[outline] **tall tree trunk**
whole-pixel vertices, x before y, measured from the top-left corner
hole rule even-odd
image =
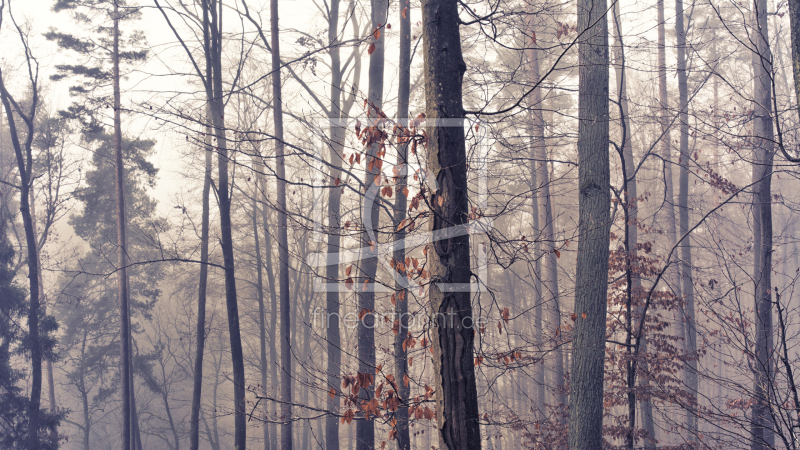
[[[658,13],[658,46],[658,55],[659,105],[659,121],[662,135],[660,141],[660,151],[664,166],[663,173],[665,187],[663,204],[660,209],[659,221],[665,224],[666,241],[667,248],[672,248],[677,241],[677,233],[675,219],[673,182],[669,122],[669,103],[667,87],[666,64],[664,0],[657,0]],[[679,273],[674,265],[667,269],[667,279],[669,286],[675,296],[680,298],[682,294]],[[685,330],[681,322],[676,327],[676,334],[683,335]],[[681,314],[680,321],[684,319]]]
[[[207,122],[205,128],[204,148],[205,162],[202,196],[201,231],[201,261],[199,279],[196,330],[196,347],[193,378],[193,384],[190,425],[190,450],[199,450],[199,426],[203,377],[203,365],[205,341],[205,316],[208,273],[209,243],[209,231],[210,189],[212,172],[211,125]],[[211,119],[209,114],[207,114],[207,121]]]
[[[773,448],[774,442],[770,411],[770,390],[774,383],[774,377],[772,369],[773,336],[772,323],[772,262],[773,240],[771,198],[771,181],[774,152],[774,137],[772,117],[772,57],[769,45],[767,6],[766,0],[756,0],[755,4],[756,14],[756,27],[755,34],[757,53],[754,65],[755,73],[754,82],[755,108],[754,136],[756,156],[753,167],[754,181],[756,181],[753,209],[755,218],[754,232],[760,231],[760,236],[753,236],[758,246],[754,245],[755,256],[754,275],[755,284],[754,289],[756,318],[755,345],[754,403],[752,407],[752,449]]]
[[[213,102],[213,92],[212,81],[214,77],[212,68],[210,19],[208,7],[203,7],[203,46],[205,57],[206,120],[204,126],[204,146],[205,166],[203,182],[201,222],[201,261],[199,277],[196,335],[196,341],[195,364],[193,376],[193,391],[190,424],[190,450],[199,450],[199,426],[203,377],[203,365],[205,341],[205,319],[208,273],[210,215],[210,192],[212,172],[212,117],[211,102]]]
[[[38,93],[36,85],[32,85],[32,104],[29,116],[23,116],[22,111],[17,111],[24,121],[28,129],[25,142],[20,142],[10,101],[10,95],[7,91],[0,71],[0,94],[5,111],[20,176],[20,213],[22,217],[27,249],[30,304],[28,314],[29,338],[31,342],[31,372],[30,401],[27,412],[29,417],[27,444],[28,448],[39,450],[39,418],[41,395],[41,364],[42,356],[39,335],[39,269],[37,251],[37,244],[29,201],[32,178],[32,167],[33,163],[31,146],[34,133],[33,125],[38,99]]]
[[[40,297],[40,305],[42,317],[47,315],[47,299],[44,291],[43,272],[41,268],[41,247],[46,239],[43,237],[39,237],[39,233],[37,225],[37,220],[35,194],[34,187],[30,185],[30,206],[31,218],[34,234],[37,238],[37,246],[36,250],[37,254],[38,278]],[[51,360],[47,359],[45,362],[45,370],[47,382],[49,410],[51,414],[56,413],[56,405],[54,381]],[[50,434],[54,440],[57,436],[57,430]],[[3,131],[0,128],[0,133]]]
[[[694,358],[697,349],[696,340],[694,294],[692,276],[691,236],[683,236],[689,231],[689,219],[688,196],[689,185],[688,180],[691,157],[689,153],[688,92],[686,66],[686,30],[684,22],[683,0],[676,0],[677,67],[679,98],[680,141],[679,176],[679,198],[678,202],[679,216],[679,230],[683,240],[680,245],[681,255],[681,261],[679,266],[681,275],[681,286],[684,302],[685,344],[687,354],[691,355],[685,375],[685,382],[687,389],[693,400],[687,411],[687,430],[692,441],[697,435],[697,416],[694,410],[698,386],[697,369],[697,362]]]
[[[427,253],[430,275],[429,294],[432,317],[432,331],[437,429],[440,447],[444,450],[460,450],[479,449],[481,444],[476,383],[473,360],[474,338],[473,315],[469,285],[471,280],[470,259],[470,239],[469,235],[452,236],[453,227],[459,228],[468,226],[468,207],[467,164],[463,123],[462,82],[466,67],[462,54],[459,28],[458,3],[454,0],[422,0],[424,73],[427,126],[429,141],[427,148],[428,175],[433,175],[438,189],[430,202],[432,209],[431,229],[435,237]]]
[[[343,87],[339,39],[339,14],[340,0],[331,0],[328,35],[328,41],[330,49],[331,69],[330,104],[329,117],[331,180],[341,180],[342,153],[344,146],[346,128],[342,122],[343,117],[341,105]],[[338,288],[326,288],[325,322],[327,347],[326,381],[328,389],[338,390],[341,371],[340,304],[339,289]],[[325,279],[327,283],[335,283],[339,278],[339,258],[341,235],[340,205],[341,201],[341,188],[335,187],[329,191],[327,215],[329,231],[327,235],[327,254],[328,262]],[[339,450],[339,420],[335,413],[339,411],[340,395],[326,396],[326,409],[330,413],[325,422],[325,444],[327,450]]]
[[[618,1],[614,6],[613,21],[615,41],[614,52],[614,66],[622,127],[621,142],[624,167],[624,178],[623,185],[625,225],[625,249],[629,263],[626,267],[627,281],[627,301],[629,305],[636,303],[636,296],[641,294],[641,277],[633,272],[637,266],[638,222],[638,187],[635,173],[636,165],[633,154],[627,85],[625,51],[621,28],[620,5]],[[655,437],[651,402],[647,398],[640,401],[642,427],[647,433],[646,447],[650,447],[652,441]],[[629,395],[629,432],[628,447],[633,449],[636,419],[635,408],[636,395]],[[628,387],[630,393],[634,393],[638,370],[648,370],[645,361],[639,361],[636,368],[629,362]],[[646,355],[646,335],[643,334],[638,344],[641,349],[641,354]],[[638,303],[635,309],[640,322],[646,320],[641,315],[644,309]],[[646,387],[648,383],[646,378],[638,377],[640,386]],[[628,339],[639,324],[628,328]]]
[[[400,0],[399,6],[400,16],[400,43],[398,99],[398,122],[404,127],[408,127],[410,89],[411,51],[410,0]],[[396,283],[394,296],[395,308],[395,318],[398,328],[394,343],[394,375],[398,383],[398,395],[403,401],[410,397],[410,388],[403,382],[409,370],[407,355],[407,350],[402,347],[408,333],[408,291],[402,283]],[[393,252],[394,261],[405,261],[405,250],[403,243],[405,236],[405,228],[396,229],[406,218],[407,198],[398,190],[407,186],[408,172],[408,142],[403,143],[397,142],[397,162],[400,170],[395,187],[394,219],[395,241]],[[396,424],[396,437],[398,450],[410,450],[410,439],[408,408],[401,407],[395,412]]]
[[[531,132],[532,137],[530,150],[531,168],[531,208],[534,243],[535,267],[536,276],[534,282],[533,302],[534,314],[533,337],[535,344],[540,346],[539,351],[543,353],[544,344],[542,331],[544,323],[543,316],[543,286],[541,272],[541,257],[543,250],[540,217],[541,217],[539,195],[541,191],[537,175],[540,166],[547,163],[539,159],[538,146],[546,146],[541,87],[536,87],[530,98]],[[526,17],[526,23],[530,37],[527,44],[528,48],[526,52],[529,66],[529,75],[531,85],[540,82],[540,61],[541,55],[536,37],[541,37],[541,30],[535,21],[537,20],[533,13],[529,13]],[[545,370],[543,362],[538,362],[535,366],[534,371],[536,414],[536,420],[541,421],[546,417],[545,406]]]
[[[607,5],[606,0],[579,0],[577,29],[587,37],[579,42],[579,120],[578,143],[579,175],[579,236],[575,288],[575,310],[576,318],[572,339],[572,363],[570,391],[569,449],[600,449],[602,445],[603,393],[610,217],[609,123],[609,76],[608,35],[606,15]]]
[[[794,80],[795,97],[797,104],[800,104],[800,5],[796,2],[788,1],[789,11],[789,16],[791,32],[791,55]]]
[[[211,105],[212,122],[217,143],[218,163],[218,184],[217,188],[220,213],[220,229],[225,277],[226,305],[234,387],[234,449],[239,450],[246,449],[245,377],[238,308],[232,235],[230,187],[228,169],[228,154],[225,124],[222,76],[222,3],[215,0],[210,0],[207,8],[211,21],[209,28],[211,37],[210,52],[212,71],[211,85],[213,90]]]
[[[261,209],[262,219],[262,224],[264,231],[264,239],[266,252],[265,259],[265,267],[267,275],[267,280],[269,284],[270,302],[270,328],[273,338],[269,340],[270,356],[270,387],[269,391],[274,399],[278,398],[277,390],[278,384],[278,379],[277,370],[279,363],[278,353],[276,347],[277,317],[277,292],[273,266],[272,239],[269,223],[269,215],[267,207],[268,202],[266,173],[259,178],[260,190],[263,200],[263,205]],[[277,426],[273,423],[270,427],[270,449],[278,450],[278,434]]]
[[[537,173],[538,190],[543,191],[539,211],[540,242],[543,248],[542,258],[543,262],[542,279],[543,290],[542,297],[543,308],[547,311],[547,324],[541,332],[555,336],[560,336],[557,330],[561,323],[560,304],[558,278],[558,267],[555,242],[554,221],[550,185],[550,175],[547,162],[547,148],[544,136],[544,123],[541,108],[534,111],[534,128],[535,138],[538,143],[535,147],[535,165]],[[555,407],[567,404],[566,395],[564,386],[565,380],[563,365],[563,354],[559,337],[553,342],[552,359],[552,378],[549,383],[553,390]],[[532,95],[532,101],[541,106],[541,89],[535,89]],[[536,80],[539,80],[539,71],[538,50],[534,50],[537,54],[532,64],[536,72]]]
[[[258,198],[259,194],[258,189],[258,184],[253,194],[252,205],[252,220],[256,265],[256,286],[257,290],[259,337],[260,357],[261,391],[263,396],[267,396],[268,376],[266,323],[266,313],[264,297],[264,290],[262,272],[262,260],[258,221],[259,211]],[[269,428],[267,420],[262,423],[262,437],[265,450],[269,448]],[[256,173],[265,173],[260,161],[254,161],[254,168]],[[264,400],[262,404],[262,410],[266,419],[268,413],[268,401]]]
[[[289,273],[290,265],[288,247],[288,233],[286,191],[286,176],[285,167],[282,95],[280,68],[280,54],[278,0],[270,0],[271,48],[273,109],[276,156],[278,223],[279,288],[280,296],[280,322],[281,360],[280,364],[281,374],[281,427],[281,449],[286,450],[291,450],[293,446],[292,423],[292,389],[293,385],[291,347],[291,328],[290,324],[291,310],[289,290]]]
[[[378,257],[375,251],[378,243],[380,183],[375,183],[376,178],[381,172],[380,166],[377,162],[380,142],[371,143],[367,151],[366,158],[371,167],[366,170],[364,183],[367,187],[362,206],[362,220],[365,227],[361,237],[361,247],[368,248],[366,257],[360,261],[361,278],[357,284],[359,293],[358,300],[359,317],[363,317],[358,322],[358,343],[359,373],[374,374],[376,363],[375,332],[375,292]],[[369,126],[375,126],[383,113],[383,97],[385,50],[384,52],[387,12],[387,2],[380,0],[371,0],[371,15],[372,43],[369,48],[374,50],[369,56],[368,83],[368,116],[371,120]],[[357,439],[356,450],[374,449],[375,437],[375,420],[359,420],[356,425]],[[359,395],[360,401],[369,401],[373,397],[374,385],[362,386]]]
[[[131,343],[128,282],[127,271],[128,260],[126,236],[126,215],[124,193],[124,169],[122,151],[121,115],[119,57],[119,14],[118,5],[115,1],[113,20],[113,76],[115,175],[116,208],[117,224],[118,286],[121,335],[120,375],[122,382],[123,440],[123,450],[132,448],[132,419],[132,390]]]

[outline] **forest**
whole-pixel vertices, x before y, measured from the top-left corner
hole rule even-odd
[[[800,448],[800,229],[800,0],[236,0],[0,0],[0,376],[0,449],[200,449],[689,450]]]

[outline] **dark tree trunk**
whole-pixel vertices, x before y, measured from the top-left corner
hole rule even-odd
[[[213,89],[211,84],[213,77],[211,50],[211,35],[208,8],[203,8],[203,46],[205,57],[206,117],[204,127],[204,147],[205,165],[202,196],[201,231],[201,261],[199,278],[196,335],[196,344],[195,363],[193,377],[193,390],[190,423],[190,450],[199,450],[199,428],[203,375],[203,367],[205,340],[205,316],[208,274],[210,211],[210,192],[212,172],[212,130],[211,103],[213,99]]]
[[[672,248],[677,243],[677,232],[675,220],[674,196],[669,123],[668,113],[669,105],[667,85],[665,37],[665,27],[664,0],[657,0],[658,16],[657,32],[658,40],[658,69],[659,91],[659,122],[662,135],[660,142],[660,150],[663,161],[663,173],[665,189],[663,203],[660,208],[659,221],[665,224],[666,243],[667,249]],[[674,264],[666,272],[669,286],[672,290],[674,295],[679,298],[682,296],[679,272]],[[683,323],[679,322],[675,333],[682,337],[684,333]],[[677,320],[681,321],[684,319],[681,315]]]
[[[330,104],[329,117],[331,180],[341,180],[341,169],[346,127],[341,123],[342,117],[341,101],[342,97],[342,76],[339,40],[339,14],[340,0],[332,0],[329,19],[328,42],[330,47],[331,71]],[[339,316],[340,312],[340,298],[338,288],[327,288],[326,293],[326,310],[325,321],[327,348],[327,388],[338,392],[341,370],[341,344]],[[339,258],[341,235],[340,205],[341,199],[341,189],[335,186],[329,193],[327,214],[329,231],[327,237],[327,255],[329,259],[326,269],[325,279],[327,283],[335,283],[339,278]],[[325,419],[325,444],[327,450],[339,450],[339,420],[335,413],[339,411],[340,395],[326,396],[326,408],[331,414]]]
[[[753,208],[755,223],[754,232],[761,232],[754,239],[758,245],[754,245],[755,260],[753,277],[755,281],[754,291],[756,316],[754,376],[754,403],[752,407],[752,449],[774,448],[774,436],[770,408],[770,390],[775,384],[773,369],[772,283],[771,279],[773,243],[771,199],[771,181],[774,152],[774,136],[772,116],[772,57],[769,45],[767,6],[766,0],[757,0],[755,4],[756,12],[755,35],[757,54],[754,63],[755,75],[754,79],[755,111],[754,133],[755,137],[754,179],[757,183],[753,200]]]
[[[400,16],[400,44],[399,67],[398,104],[398,121],[404,127],[408,126],[410,87],[411,40],[410,35],[410,0],[400,0],[399,6]],[[398,330],[394,342],[394,378],[399,381],[397,395],[404,400],[408,399],[410,394],[410,388],[403,382],[409,369],[407,355],[407,350],[402,347],[408,333],[408,293],[404,286],[396,282],[395,297],[395,319],[398,325]],[[407,185],[408,165],[408,143],[401,143],[397,142],[398,155],[397,160],[400,170],[395,189],[394,215],[395,243],[393,251],[393,257],[395,261],[405,261],[405,250],[403,243],[405,236],[405,228],[397,229],[400,223],[406,219],[407,198],[398,189]],[[408,409],[400,406],[395,413],[397,435],[396,433],[397,446],[398,450],[410,450],[410,434]]]
[[[694,356],[697,350],[695,320],[694,294],[692,276],[691,236],[685,236],[689,229],[689,210],[688,206],[689,174],[689,166],[691,159],[689,152],[688,93],[686,66],[686,32],[684,21],[683,0],[676,0],[677,67],[679,98],[680,141],[679,176],[679,199],[678,203],[679,215],[679,232],[683,239],[680,245],[681,255],[680,269],[681,279],[681,288],[684,300],[685,345],[687,354]],[[687,410],[687,429],[690,440],[694,440],[697,435],[697,416],[693,406],[696,401],[698,385],[697,370],[697,361],[692,357],[688,363],[688,367],[685,372],[687,390],[694,400]]]
[[[376,142],[370,145],[367,151],[367,161],[373,162],[370,169],[366,170],[364,183],[367,187],[362,206],[362,219],[365,227],[361,237],[361,246],[367,248],[365,257],[360,262],[360,278],[356,284],[359,291],[358,302],[359,317],[365,312],[362,319],[358,321],[358,346],[359,372],[366,374],[374,374],[376,364],[375,335],[375,296],[376,276],[378,259],[373,249],[377,249],[378,241],[380,184],[374,182],[376,177],[381,173],[379,164],[375,163],[381,144]],[[372,43],[370,47],[375,49],[369,56],[368,83],[368,116],[371,120],[370,126],[374,125],[381,116],[383,105],[385,27],[387,16],[387,3],[383,0],[371,0],[371,15]],[[361,450],[373,449],[375,440],[375,420],[358,420],[356,427],[357,440],[356,449]],[[362,402],[371,399],[374,392],[374,385],[360,387],[359,398]]]
[[[639,322],[644,321],[642,304],[635,305],[637,295],[641,295],[641,277],[634,272],[637,266],[638,222],[638,189],[635,171],[636,165],[633,154],[629,108],[627,93],[627,78],[624,42],[622,36],[620,13],[620,3],[614,4],[613,21],[615,41],[614,52],[614,65],[618,97],[621,129],[620,135],[622,151],[624,180],[622,186],[625,222],[624,229],[625,234],[624,247],[629,262],[626,266],[627,290],[626,294],[629,316],[626,337],[630,345],[632,336],[640,324],[633,320],[633,316],[639,316]],[[638,385],[647,387],[647,379],[637,374],[641,371],[647,371],[646,361],[629,361],[628,366],[629,412],[629,434],[627,440],[627,447],[633,450],[635,443],[634,434],[636,430],[636,400],[635,389],[638,375]],[[652,442],[647,439],[655,439],[655,433],[652,414],[652,405],[648,398],[639,400],[642,427],[647,432],[645,447],[652,447]],[[646,337],[643,333],[638,343],[641,354],[646,355]],[[628,347],[628,351],[632,354],[632,347]],[[637,312],[631,315],[632,308]]]
[[[205,160],[205,166],[202,196],[201,231],[201,261],[199,279],[197,312],[195,360],[193,378],[193,389],[190,424],[190,450],[199,450],[199,427],[203,374],[203,365],[205,341],[205,316],[208,273],[209,243],[209,230],[210,190],[212,171],[211,134],[211,128],[208,123],[205,128],[205,144],[204,148]]]
[[[792,64],[794,79],[794,85],[796,100],[800,105],[800,5],[798,2],[788,1],[789,11],[789,16],[791,31],[791,46]]]
[[[31,371],[30,402],[27,410],[29,418],[27,444],[28,448],[38,450],[39,446],[39,416],[41,397],[41,369],[42,355],[39,336],[39,297],[40,293],[37,245],[30,205],[30,191],[33,171],[32,142],[34,134],[34,123],[38,99],[38,89],[35,78],[31,80],[32,99],[29,114],[23,113],[15,101],[12,109],[12,99],[6,88],[2,73],[0,71],[0,96],[5,111],[20,176],[20,213],[22,217],[27,250],[30,304],[28,314],[28,329],[31,348]],[[24,143],[20,141],[13,113],[15,110],[28,127]]]
[[[575,289],[575,310],[576,318],[572,341],[573,352],[570,391],[569,449],[602,449],[603,394],[610,214],[609,122],[609,76],[608,35],[606,15],[607,5],[606,0],[578,0],[578,32],[587,30],[579,44],[579,122],[578,147],[579,169],[579,237]]]
[[[228,154],[225,124],[222,76],[223,72],[222,65],[222,3],[215,0],[211,0],[206,8],[211,19],[209,28],[211,37],[210,52],[212,71],[211,85],[213,94],[211,102],[211,119],[216,139],[218,159],[218,182],[217,189],[220,214],[220,229],[223,258],[225,271],[226,309],[227,313],[234,388],[234,446],[236,450],[246,449],[245,377],[236,285],[232,233],[230,187],[228,169]]]
[[[291,450],[293,446],[292,423],[292,410],[291,406],[293,381],[291,347],[291,329],[290,325],[291,310],[289,290],[289,270],[290,266],[288,244],[285,161],[283,137],[283,120],[282,97],[280,67],[280,54],[278,0],[271,0],[270,5],[272,84],[274,128],[276,151],[277,198],[278,214],[278,246],[279,268],[280,316],[280,325],[281,359],[280,363],[281,375],[281,394],[280,398],[282,402],[280,418],[282,422],[281,429],[281,449],[286,450]]]
[[[422,4],[424,72],[427,125],[429,136],[427,159],[429,174],[435,177],[437,189],[430,202],[433,216],[431,223],[434,239],[427,253],[430,275],[429,293],[432,313],[432,330],[437,428],[440,448],[444,450],[460,450],[479,449],[481,444],[476,383],[473,359],[474,332],[470,290],[470,239],[468,235],[452,236],[452,227],[465,227],[468,223],[468,207],[467,164],[463,123],[462,82],[466,67],[462,54],[459,28],[458,3],[454,0],[424,0]]]

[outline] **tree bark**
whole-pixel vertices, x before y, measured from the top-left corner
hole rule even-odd
[[[35,79],[31,79],[32,85],[32,99],[28,116],[23,113],[15,101],[13,110],[11,104],[13,100],[8,92],[1,71],[0,74],[0,95],[5,111],[20,176],[20,212],[23,222],[27,251],[30,304],[28,315],[28,329],[31,348],[31,373],[30,400],[27,411],[29,418],[27,442],[28,449],[39,450],[39,415],[41,399],[41,367],[42,355],[39,336],[39,270],[36,239],[29,201],[32,181],[32,143],[34,132],[34,120],[38,103],[38,91]],[[12,111],[16,111],[25,123],[28,129],[24,143],[20,141]]]
[[[329,117],[331,180],[341,180],[342,153],[344,146],[346,128],[342,122],[343,117],[341,103],[343,87],[338,29],[340,0],[331,0],[328,35],[328,43],[330,48],[331,68],[330,106]],[[340,297],[338,288],[327,288],[326,293],[326,312],[325,321],[327,348],[327,386],[335,392],[339,390],[339,382],[341,371]],[[341,235],[340,205],[341,201],[341,188],[335,187],[329,191],[327,215],[329,231],[327,235],[327,252],[328,262],[325,279],[327,283],[335,283],[339,278],[339,258]],[[327,450],[339,450],[339,420],[336,414],[340,404],[339,395],[326,396],[326,408],[330,415],[325,420],[325,445]]]
[[[257,291],[259,336],[261,388],[262,395],[267,396],[268,374],[266,324],[266,313],[264,297],[264,291],[262,271],[262,260],[258,221],[259,211],[258,200],[258,184],[255,184],[256,188],[253,194],[252,205],[252,222],[256,264],[256,285]],[[269,449],[269,428],[267,420],[262,423],[262,437],[265,450]],[[259,161],[254,161],[254,168],[256,173],[264,173],[263,168]],[[262,409],[265,419],[268,415],[267,403],[265,399],[262,404]]]
[[[190,421],[190,450],[199,450],[199,426],[203,377],[203,367],[205,340],[205,318],[208,272],[210,213],[210,192],[212,172],[212,120],[211,103],[213,99],[213,92],[212,81],[214,77],[211,61],[211,36],[208,7],[203,7],[203,48],[205,56],[206,122],[204,126],[204,145],[205,167],[203,182],[201,222],[201,263],[199,277],[196,334],[196,347],[193,380],[193,390]]]
[[[541,87],[537,87],[530,96],[531,144],[530,152],[531,166],[530,184],[531,194],[531,207],[533,234],[535,241],[534,247],[535,263],[534,269],[536,276],[534,281],[533,304],[534,316],[533,339],[542,354],[544,346],[543,333],[543,286],[541,272],[541,260],[538,256],[543,254],[542,235],[540,220],[541,217],[539,195],[541,191],[537,174],[540,166],[546,162],[539,159],[538,146],[546,146]],[[537,41],[542,31],[536,22],[536,18],[533,13],[529,13],[526,18],[526,23],[530,37],[526,50],[529,67],[530,84],[537,84],[540,80],[540,60],[542,56]],[[534,370],[534,399],[536,403],[536,420],[541,421],[546,417],[545,404],[545,373],[543,361],[538,361]]]
[[[124,169],[122,151],[121,115],[119,57],[119,14],[118,5],[115,1],[113,16],[113,76],[114,114],[115,185],[117,226],[118,280],[121,336],[120,374],[122,382],[123,440],[123,450],[131,449],[132,440],[132,390],[131,343],[128,280],[127,273],[128,257],[127,253],[124,187]]]
[[[408,127],[410,89],[411,51],[410,0],[400,0],[399,6],[400,16],[400,43],[399,66],[398,105],[397,119],[403,127]],[[395,283],[395,319],[399,328],[394,340],[394,376],[398,383],[398,397],[406,401],[410,395],[410,388],[403,382],[409,370],[407,355],[407,350],[402,347],[408,333],[408,292],[402,284]],[[408,167],[408,143],[398,143],[396,148],[398,152],[397,161],[400,170],[395,187],[394,219],[395,241],[393,252],[394,261],[404,261],[406,256],[403,241],[405,237],[405,228],[396,229],[406,218],[407,198],[398,190],[407,185]],[[408,409],[400,406],[395,413],[396,423],[396,437],[398,450],[410,450],[410,434]]]
[[[468,208],[467,163],[463,123],[462,82],[466,67],[462,54],[459,28],[458,3],[454,0],[422,0],[424,73],[427,127],[429,138],[427,149],[428,176],[434,176],[438,190],[431,194],[432,221],[430,226],[435,238],[426,254],[430,270],[429,296],[432,314],[431,330],[433,354],[437,428],[440,448],[444,450],[460,450],[479,449],[481,444],[476,383],[473,359],[474,326],[469,284],[471,280],[470,261],[470,239],[468,235],[452,236],[453,228],[468,226]]]
[[[621,28],[620,5],[618,1],[614,6],[613,21],[615,41],[614,52],[614,66],[621,124],[621,142],[624,171],[623,185],[625,225],[625,249],[628,262],[626,266],[627,282],[627,301],[630,306],[636,303],[636,296],[641,294],[641,277],[633,272],[637,266],[638,222],[638,189],[635,171],[636,165],[633,154],[627,85],[625,51]],[[647,370],[646,360],[637,361],[636,368],[629,362],[629,380],[628,389],[631,394],[629,398],[629,432],[628,447],[632,449],[635,444],[634,436],[636,423],[636,403],[635,386],[638,370]],[[639,401],[642,426],[648,435],[645,446],[650,447],[656,437],[652,414],[652,405],[648,398]],[[638,344],[641,349],[641,354],[646,355],[646,335],[642,334]],[[635,308],[639,321],[644,321],[642,304],[637,304]],[[646,388],[648,383],[646,378],[639,376],[638,384]],[[627,333],[630,340],[634,327],[630,326]],[[630,321],[631,326],[636,322]]]
[[[772,309],[772,263],[773,241],[771,198],[771,181],[774,152],[774,136],[772,116],[772,57],[769,45],[767,6],[766,0],[758,0],[754,2],[756,11],[755,34],[757,54],[754,61],[754,76],[755,115],[754,128],[756,156],[753,167],[754,181],[756,181],[753,209],[755,222],[754,231],[761,234],[753,237],[758,246],[754,245],[755,259],[754,269],[755,323],[755,346],[754,403],[752,407],[752,423],[751,428],[752,440],[751,449],[756,450],[774,447],[774,437],[770,408],[770,390],[774,383],[772,354],[773,350]]]
[[[209,230],[210,190],[212,171],[211,132],[211,126],[207,123],[205,127],[205,144],[204,148],[205,162],[205,168],[203,182],[201,224],[201,261],[199,279],[196,333],[196,347],[193,378],[193,388],[190,424],[190,450],[199,450],[199,426],[203,376],[203,365],[205,341],[205,317],[208,274],[209,242]]]
[[[679,98],[680,141],[679,176],[679,194],[678,198],[679,220],[679,232],[682,237],[689,231],[689,219],[688,196],[689,185],[688,180],[691,157],[689,153],[688,92],[686,66],[686,31],[684,20],[683,0],[676,0],[677,67]],[[687,410],[687,430],[691,441],[697,436],[697,416],[694,410],[698,386],[697,371],[697,362],[694,358],[697,349],[696,339],[694,295],[692,276],[691,236],[685,236],[680,244],[681,256],[680,266],[681,286],[684,302],[684,315],[686,353],[691,356],[688,362],[688,368],[684,371],[686,388],[693,399]]]
[[[609,123],[609,94],[607,4],[606,0],[579,0],[577,29],[587,37],[578,44],[579,72],[579,120],[578,143],[579,175],[579,237],[575,289],[575,310],[576,318],[572,339],[573,352],[570,391],[569,449],[602,449],[603,393],[610,216]]]
[[[291,328],[290,324],[291,308],[289,290],[289,269],[288,234],[286,192],[286,185],[282,97],[280,66],[280,54],[278,0],[270,0],[270,7],[272,83],[274,128],[276,151],[277,199],[278,213],[278,245],[279,267],[280,321],[281,359],[280,363],[281,375],[281,428],[281,448],[285,450],[291,450],[293,446],[292,423],[292,410],[291,406],[293,382],[291,348]]]
[[[217,143],[218,165],[218,184],[217,188],[220,213],[220,229],[225,277],[226,305],[233,377],[234,399],[234,449],[245,450],[246,443],[245,377],[236,286],[232,233],[230,187],[228,169],[228,154],[224,112],[222,73],[222,4],[216,0],[209,0],[207,9],[211,22],[209,27],[210,33],[210,54],[213,77],[210,83],[213,90],[213,97],[210,103],[212,122]]]

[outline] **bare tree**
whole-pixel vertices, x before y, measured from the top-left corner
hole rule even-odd
[[[579,236],[575,288],[575,310],[576,320],[572,337],[572,363],[570,390],[569,449],[598,449],[602,448],[603,385],[610,219],[610,188],[608,102],[609,96],[607,6],[606,0],[579,0],[577,29],[583,34],[578,45],[579,71],[579,119],[578,142],[579,176]]]
[[[35,133],[35,121],[39,99],[39,89],[38,84],[39,66],[29,47],[28,38],[11,15],[16,31],[20,38],[24,50],[25,64],[31,96],[30,103],[27,109],[18,102],[7,89],[2,70],[0,68],[0,95],[7,121],[19,173],[20,211],[23,221],[27,251],[30,305],[28,312],[28,331],[30,343],[31,369],[30,401],[28,405],[28,413],[27,447],[32,450],[39,449],[40,410],[42,375],[42,350],[40,344],[39,324],[40,308],[40,286],[38,248],[32,217],[30,201],[30,192],[33,181],[33,155],[32,144]],[[21,140],[14,116],[16,112],[26,128]],[[7,3],[3,0],[0,4],[0,29],[2,26],[3,15]]]
[[[469,208],[465,138],[463,124],[462,81],[466,68],[462,54],[459,28],[458,3],[453,0],[425,0],[422,5],[423,33],[424,78],[427,128],[430,134],[427,149],[428,175],[435,177],[437,189],[430,202],[433,216],[430,227],[435,237],[427,253],[430,270],[429,299],[433,317],[431,332],[433,347],[436,411],[439,446],[443,449],[480,449],[480,433],[476,382],[473,361],[474,321],[469,288],[465,289],[471,282],[470,257],[470,240],[468,235],[452,236],[452,227],[465,227],[468,223]],[[450,283],[462,288],[454,291],[441,288],[439,283]]]

